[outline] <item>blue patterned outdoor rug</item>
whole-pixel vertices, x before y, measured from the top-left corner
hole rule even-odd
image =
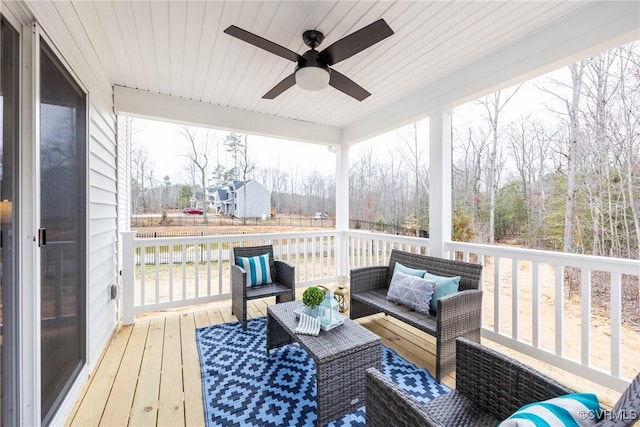
[[[206,426],[253,426],[257,427],[278,426],[316,426],[316,402],[315,367],[313,359],[297,343],[270,350],[270,356],[266,356],[266,318],[249,319],[246,333],[242,331],[240,322],[226,323],[196,330],[196,335],[201,365]],[[426,402],[449,391],[445,385],[436,383],[427,370],[418,368],[398,355],[394,351],[383,346],[382,361],[382,372],[396,384],[420,402]],[[365,412],[364,406],[332,422],[329,426],[365,426]]]

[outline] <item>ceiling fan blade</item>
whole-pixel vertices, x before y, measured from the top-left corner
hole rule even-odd
[[[284,92],[288,89],[295,85],[296,81],[295,80],[295,73],[292,73],[280,82],[269,91],[261,98],[266,99],[273,99]]]
[[[393,31],[383,19],[381,19],[335,42],[320,52],[318,56],[320,60],[330,66],[348,58],[370,47],[395,33]]]
[[[297,62],[300,57],[298,53],[292,51],[284,47],[264,38],[242,29],[234,25],[231,25],[223,31],[226,33],[241,40],[279,56],[294,62]]]
[[[331,68],[329,85],[356,99],[356,100],[361,101],[365,99],[372,94],[370,93],[347,77]]]

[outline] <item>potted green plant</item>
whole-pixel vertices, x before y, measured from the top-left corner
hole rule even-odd
[[[319,287],[315,286],[310,286],[303,292],[303,296],[302,301],[305,306],[305,310],[306,314],[316,317],[318,316],[318,307],[324,299],[325,295],[323,291]]]

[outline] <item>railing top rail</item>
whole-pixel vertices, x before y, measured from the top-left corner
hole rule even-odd
[[[172,245],[184,243],[223,243],[233,241],[270,240],[277,240],[301,238],[314,237],[324,237],[338,235],[334,229],[330,231],[314,231],[294,232],[272,233],[238,234],[213,235],[205,236],[182,236],[154,238],[146,238],[134,237],[134,240],[139,244],[142,242],[150,243],[154,246],[161,245]]]
[[[428,246],[429,242],[428,238],[417,237],[413,236],[406,236],[391,234],[382,233],[374,231],[352,230],[346,231],[346,235],[355,237],[368,238],[376,238],[374,239],[390,242],[412,244],[424,246]]]
[[[445,242],[445,248],[452,251],[456,251],[467,252],[484,255],[513,258],[546,263],[556,265],[571,266],[585,268],[594,271],[601,271],[614,272],[632,275],[640,275],[640,260],[617,258],[549,251],[519,248],[512,248],[503,246],[460,242]]]

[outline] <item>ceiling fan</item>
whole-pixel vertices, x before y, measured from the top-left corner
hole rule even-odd
[[[329,85],[360,101],[370,96],[369,92],[344,75],[331,68],[335,64],[348,58],[370,47],[395,33],[384,20],[380,19],[369,25],[342,38],[321,51],[317,51],[316,47],[322,43],[324,36],[319,30],[308,30],[303,33],[302,38],[310,50],[301,55],[273,42],[233,25],[225,29],[225,33],[279,56],[297,63],[295,71],[277,84],[261,98],[266,99],[273,99],[296,84],[300,87],[307,90],[321,90]]]

